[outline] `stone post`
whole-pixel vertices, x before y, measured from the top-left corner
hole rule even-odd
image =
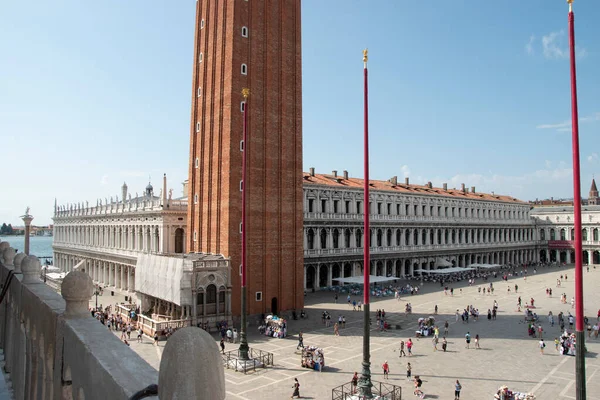
[[[159,370],[158,393],[159,398],[186,399],[202,399],[220,400],[225,399],[225,383],[223,363],[221,356],[212,336],[202,329],[195,327],[187,327],[178,330],[169,338],[163,352]],[[194,371],[195,378],[190,380],[188,375],[180,373],[182,365],[187,370]]]
[[[13,262],[16,255],[16,252],[14,248],[10,247],[7,247],[3,252],[3,261],[5,266],[9,268],[13,267],[14,266]]]
[[[39,259],[34,256],[27,256],[22,259],[21,264],[21,268],[23,275],[22,284],[39,284],[43,283],[40,278],[41,269],[41,265]]]
[[[89,302],[93,288],[93,284],[92,280],[87,273],[79,271],[72,271],[65,277],[61,285],[61,296],[65,299],[66,305],[64,316],[65,318],[70,319],[90,317],[89,308]]]
[[[29,214],[29,208],[28,206],[25,213],[26,214],[21,217],[24,222],[25,226],[25,232],[24,253],[29,256],[30,229],[31,225],[31,223],[34,218],[33,216]]]
[[[22,262],[26,256],[24,253],[19,253],[14,257],[13,261],[14,267],[14,272],[17,273],[22,273],[22,269],[21,268]]]

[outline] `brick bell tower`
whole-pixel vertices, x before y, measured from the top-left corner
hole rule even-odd
[[[303,308],[303,234],[301,51],[301,0],[197,0],[196,11],[190,141],[188,225],[187,249],[191,252],[221,254],[231,259],[232,275],[232,313],[239,317],[241,308],[241,201],[242,151],[246,151],[248,162],[246,189],[247,203],[247,265],[248,287],[247,309],[249,315]],[[242,144],[244,99],[242,95],[242,88],[249,88],[248,109],[248,141]]]

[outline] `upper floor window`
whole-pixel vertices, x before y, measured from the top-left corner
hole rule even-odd
[[[241,67],[241,74],[243,75],[247,75],[247,66],[246,64],[242,64]]]
[[[314,199],[309,199],[308,202],[308,212],[314,212]]]
[[[324,198],[322,201],[321,199],[321,212],[325,213],[326,212],[326,208],[327,202]]]
[[[244,27],[241,28],[241,33],[242,37],[243,37],[247,38],[248,36],[248,28],[244,26]]]
[[[202,19],[200,24],[200,28],[203,29],[205,25],[205,23],[204,19]]]
[[[334,200],[333,205],[334,210],[333,211],[334,213],[338,213],[338,206],[339,202],[338,200]]]
[[[387,215],[391,215],[392,214],[391,209],[391,204],[389,203],[387,203]]]
[[[361,204],[362,206],[361,201],[357,201],[356,204],[356,212],[357,214],[361,214],[362,213]]]
[[[240,105],[241,112],[244,112],[245,110],[245,103],[243,100]]]
[[[377,214],[382,214],[382,203],[377,203]]]
[[[350,213],[350,202],[351,201],[347,200],[345,202],[345,213]],[[348,245],[347,247],[349,247]]]

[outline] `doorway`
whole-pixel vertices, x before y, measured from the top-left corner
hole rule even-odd
[[[278,302],[276,297],[273,297],[271,301],[271,311],[273,315],[278,315]]]

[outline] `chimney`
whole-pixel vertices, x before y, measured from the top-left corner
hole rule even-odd
[[[431,182],[427,182],[427,187],[431,189],[432,187],[432,183]]]
[[[343,178],[346,180],[348,180],[348,172],[349,171],[345,170],[343,172]]]
[[[447,191],[447,183],[443,183],[443,190],[446,191]]]
[[[335,170],[333,170],[332,173],[333,176],[337,178],[337,171]]]
[[[397,186],[397,176],[393,176],[390,180],[390,182],[393,186]]]
[[[167,205],[167,180],[166,173],[164,173],[163,178],[163,182],[162,201],[163,207],[166,207]]]
[[[310,176],[313,176],[314,178],[315,174],[315,169],[314,167],[310,167]]]
[[[476,193],[476,189],[475,191],[476,187],[474,186],[471,187],[471,192],[474,193]]]
[[[409,177],[405,177],[405,185],[409,185]]]
[[[461,183],[461,188],[462,192],[465,192],[466,191],[465,186],[465,184],[463,183]]]

